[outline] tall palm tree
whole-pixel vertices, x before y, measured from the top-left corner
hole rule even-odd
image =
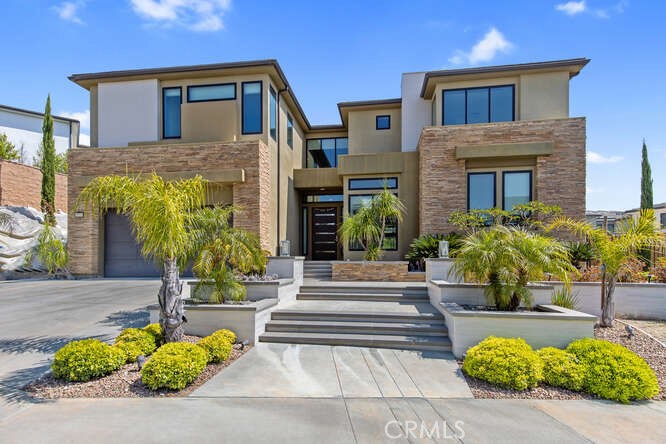
[[[618,234],[611,234],[603,228],[596,228],[585,222],[563,217],[557,219],[551,224],[550,230],[562,228],[568,229],[585,239],[592,245],[602,263],[601,292],[601,327],[612,327],[615,315],[614,298],[614,292],[620,271],[630,260],[636,258],[640,251],[651,246],[663,245],[666,240],[664,234],[659,232],[655,227],[655,215],[653,209],[642,209],[637,219],[631,218],[618,224]]]
[[[160,309],[160,321],[166,342],[182,341],[183,334],[184,310],[182,298],[182,283],[179,278],[179,264],[183,265],[192,248],[192,238],[187,229],[191,211],[202,208],[206,199],[206,182],[201,176],[175,181],[165,181],[154,173],[146,178],[111,175],[94,178],[83,190],[78,198],[75,207],[90,207],[98,213],[114,207],[120,213],[127,215],[137,241],[142,244],[142,254],[146,257],[151,257],[162,264],[162,283],[158,293]]]

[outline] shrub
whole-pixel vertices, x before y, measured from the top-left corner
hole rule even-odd
[[[584,376],[584,368],[578,362],[577,358],[573,355],[563,350],[552,347],[541,348],[537,353],[543,363],[543,371],[544,381],[549,385],[557,387],[563,387],[572,390],[579,391],[582,389]]]
[[[232,348],[232,344],[226,336],[212,334],[200,340],[197,344],[207,352],[208,356],[208,362],[220,362],[226,360],[230,355]]]
[[[653,275],[653,280],[659,282],[666,283],[666,257],[661,257],[656,260],[656,262],[651,270],[651,274]]]
[[[161,325],[158,323],[153,323],[143,327],[142,330],[151,334],[155,338],[155,342],[158,347],[163,344],[164,341],[162,331]]]
[[[87,381],[91,379],[104,376],[120,368],[125,361],[125,355],[121,350],[95,339],[88,339],[70,342],[55,353],[52,369],[54,377],[71,381]]]
[[[490,336],[475,346],[469,349],[463,363],[463,370],[470,376],[487,381],[498,386],[519,390],[523,390],[536,386],[542,378],[542,362],[527,342],[519,338],[501,338]]]
[[[450,257],[454,257],[456,252],[460,247],[462,242],[462,236],[454,232],[446,234],[428,234],[422,235],[414,239],[409,246],[409,250],[405,257],[414,267],[424,271],[425,267],[425,258],[437,258],[439,255],[439,242],[445,240],[449,242],[449,253]]]
[[[643,359],[623,346],[606,341],[588,338],[574,341],[567,347],[566,351],[576,356],[584,370],[583,387],[585,391],[603,398],[615,400],[626,404],[630,401],[651,398],[660,392],[656,376],[654,372]]]
[[[172,342],[164,345],[158,349],[144,365],[141,371],[142,382],[153,391],[162,388],[166,388],[176,390],[180,390],[196,379],[206,366],[208,361],[208,354],[203,348],[193,344],[181,342]]]
[[[577,292],[574,293],[569,287],[564,286],[559,289],[554,290],[551,296],[551,304],[559,306],[565,308],[573,310],[577,309],[580,303],[579,293]]]
[[[122,350],[125,354],[127,362],[134,362],[140,354],[146,356],[151,354],[158,348],[155,340],[155,336],[151,333],[142,329],[134,328],[128,328],[123,330],[115,340],[115,346]]]
[[[212,333],[211,336],[221,336],[227,339],[229,343],[233,345],[236,341],[237,337],[236,335],[233,331],[226,329],[221,329]]]

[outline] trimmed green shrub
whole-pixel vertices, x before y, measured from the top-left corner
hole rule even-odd
[[[114,346],[122,350],[125,354],[126,358],[126,362],[134,362],[139,355],[147,356],[153,353],[157,348],[154,335],[147,331],[136,328],[127,328],[120,333],[118,337],[116,337]]]
[[[229,341],[227,336],[220,334],[213,334],[203,338],[197,344],[207,352],[208,356],[208,362],[219,362],[227,360],[232,350],[232,345]]]
[[[584,368],[578,362],[577,358],[573,355],[563,350],[553,347],[546,347],[537,351],[538,356],[540,357],[543,363],[543,371],[544,381],[549,385],[557,387],[561,387],[576,391],[580,391],[583,387],[584,373]]]
[[[527,342],[519,338],[500,338],[491,336],[468,350],[462,368],[470,376],[487,381],[495,385],[516,390],[523,390],[536,386],[542,378],[542,372],[543,364],[536,353]]]
[[[221,336],[226,338],[231,345],[235,343],[237,338],[236,334],[232,331],[227,329],[221,329],[212,333],[210,336]]]
[[[162,328],[159,323],[154,323],[144,326],[142,330],[147,332],[151,334],[155,338],[155,342],[158,347],[163,344],[164,340],[163,337]]]
[[[125,361],[125,354],[120,350],[96,339],[88,339],[84,340],[70,342],[55,353],[54,360],[51,367],[55,378],[71,381],[80,381],[82,382],[107,375],[121,367]]]
[[[643,359],[625,347],[603,340],[587,338],[572,342],[566,350],[577,358],[584,370],[583,390],[603,398],[628,403],[633,400],[647,399],[659,394],[659,388],[657,378],[654,372]]]
[[[162,388],[181,390],[198,377],[205,368],[208,362],[208,353],[203,348],[193,344],[181,342],[172,342],[164,345],[158,349],[144,365],[141,371],[142,382],[153,391]]]

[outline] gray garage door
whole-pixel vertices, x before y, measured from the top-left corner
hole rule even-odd
[[[141,247],[136,242],[131,230],[128,218],[126,216],[112,212],[108,212],[105,217],[105,243],[104,274],[107,277],[160,277],[160,270],[152,263],[145,260],[141,254]]]

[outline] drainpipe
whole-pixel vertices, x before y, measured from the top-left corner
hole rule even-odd
[[[278,242],[277,247],[277,253],[279,256],[280,250],[280,230],[281,226],[280,222],[281,208],[281,195],[280,190],[281,186],[281,177],[280,170],[281,172],[280,152],[281,154],[280,145],[280,98],[282,93],[288,91],[288,86],[285,86],[285,88],[278,90],[276,96],[276,131],[277,153],[277,238]]]

